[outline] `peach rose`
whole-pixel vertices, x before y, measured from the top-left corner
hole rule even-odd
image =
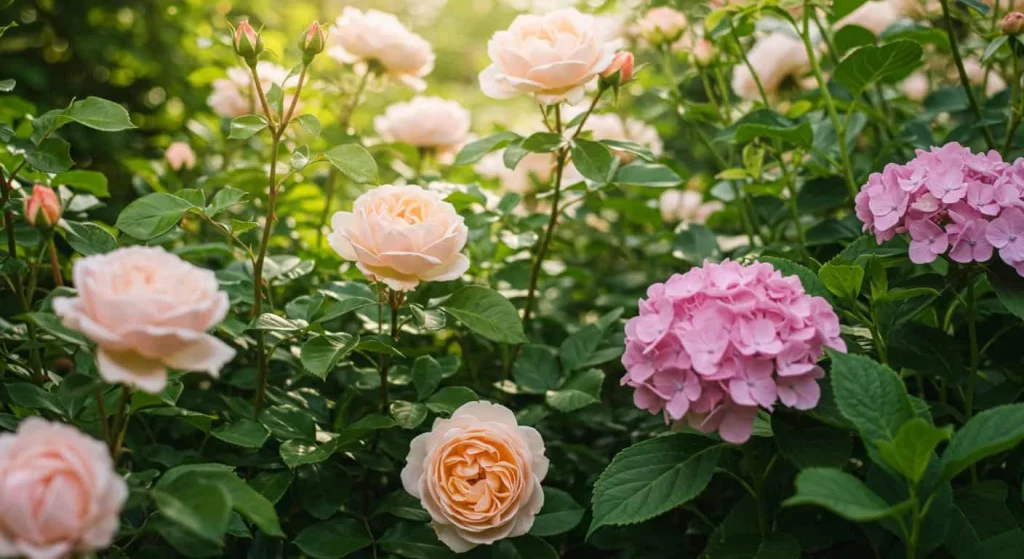
[[[887,28],[900,19],[900,12],[888,1],[872,0],[863,4],[852,12],[840,19],[835,25],[836,29],[849,25],[856,25],[867,29],[877,35],[881,35]]]
[[[203,371],[216,378],[223,366],[234,358],[235,350],[214,336],[204,333],[224,319],[229,306],[227,293],[220,291],[215,273],[190,264],[159,247],[129,247],[75,261],[73,275],[79,296],[72,298],[54,298],[53,308],[68,328],[81,332],[97,344],[97,367],[101,377],[109,383],[123,383],[151,393],[159,393],[166,385],[168,367],[184,371]]]
[[[629,117],[624,118],[615,113],[606,113],[602,114],[592,114],[584,124],[584,130],[591,132],[595,140],[611,140],[630,141],[649,148],[654,155],[659,156],[663,153],[663,143],[655,128],[642,121]],[[626,164],[634,159],[634,155],[624,152],[614,152]]]
[[[406,143],[417,147],[433,149],[441,153],[451,153],[458,150],[468,140],[471,120],[470,113],[458,103],[437,97],[427,97],[417,96],[410,101],[390,105],[382,115],[375,118],[374,125],[377,132],[385,141]]]
[[[775,32],[760,39],[748,53],[748,58],[769,97],[773,96],[787,77],[797,79],[810,68],[807,53],[803,44],[800,40],[780,32]],[[732,87],[735,93],[742,98],[750,100],[759,100],[760,96],[757,86],[750,71],[746,65],[741,63],[734,67],[732,82]]]
[[[914,72],[906,78],[899,84],[899,88],[908,99],[919,102],[923,101],[928,95],[930,91],[930,86],[928,76],[923,72]]]
[[[542,16],[532,15],[518,15],[508,30],[497,32],[488,42],[488,51],[492,64],[479,74],[479,80],[483,92],[490,97],[498,99],[510,98],[520,94],[534,95],[539,103],[554,104],[564,101],[574,104],[582,100],[585,95],[585,87],[610,66],[615,54],[615,43],[598,39],[603,32],[592,16],[582,14],[574,9],[563,9]]]
[[[549,466],[542,437],[534,428],[518,425],[515,415],[503,406],[483,401],[465,403],[448,419],[436,419],[431,430],[414,438],[401,477],[405,490],[419,499],[432,518],[432,525],[440,540],[457,553],[465,552],[480,544],[490,544],[499,540],[524,535],[529,531],[544,501],[541,485]]]
[[[649,9],[642,17],[637,25],[637,32],[648,44],[657,45],[667,42],[671,43],[677,40],[688,26],[688,21],[685,14],[673,8],[666,6]]]
[[[166,150],[164,156],[165,160],[170,168],[175,171],[194,168],[196,161],[196,155],[188,143],[184,142],[174,142],[169,145]]]
[[[334,214],[331,225],[333,230],[328,237],[329,244],[343,259],[354,262],[368,279],[382,281],[393,290],[406,291],[414,289],[422,281],[451,281],[459,278],[469,268],[469,259],[460,252],[467,242],[468,229],[451,204],[445,201],[436,193],[414,185],[395,186],[383,185],[363,194],[356,199],[351,212],[341,211]]]
[[[128,494],[127,484],[116,472],[106,446],[68,425],[53,423],[39,417],[29,417],[21,422],[16,433],[0,434],[0,556],[36,559],[59,559],[104,549],[110,546],[119,527],[119,514]]]
[[[214,113],[226,118],[233,118],[244,115],[262,112],[253,83],[251,72],[247,67],[232,67],[227,70],[227,77],[215,80],[212,85],[213,90],[207,100],[208,105]],[[275,64],[266,61],[257,63],[257,73],[260,77],[261,84],[265,92],[269,91],[272,85],[276,84],[281,87],[288,89],[297,85],[298,76],[293,76],[285,82],[290,72]],[[285,95],[285,107],[290,106],[293,95]],[[300,102],[296,110],[301,106]]]
[[[423,79],[433,70],[435,58],[431,45],[420,36],[410,31],[392,14],[372,9],[365,11],[346,6],[330,32],[331,47],[326,52],[334,59],[347,64],[364,64],[372,62],[378,63],[384,72],[401,83],[418,91],[422,91],[426,85]]]
[[[659,198],[659,207],[663,220],[669,223],[677,222],[703,224],[710,215],[724,208],[723,203],[713,200],[704,203],[701,193],[691,190],[665,190]]]

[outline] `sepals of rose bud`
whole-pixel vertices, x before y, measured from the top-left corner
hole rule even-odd
[[[250,66],[255,65],[259,56],[264,49],[263,41],[259,33],[251,25],[247,20],[242,20],[234,30],[233,43],[234,49],[237,54],[245,59]]]
[[[314,21],[303,34],[302,38],[300,42],[300,46],[304,54],[304,60],[308,63],[325,49],[327,42],[327,32],[319,22]]]
[[[59,198],[54,190],[42,185],[35,185],[29,197],[25,199],[24,210],[24,216],[27,222],[34,227],[45,230],[52,229],[60,219],[62,212],[62,207]]]

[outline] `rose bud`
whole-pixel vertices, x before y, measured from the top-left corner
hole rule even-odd
[[[1024,13],[1020,12],[1011,12],[1006,14],[1001,23],[1001,30],[1004,35],[1012,36],[1021,34],[1024,30]]]
[[[42,185],[35,185],[32,189],[31,195],[25,199],[24,208],[24,215],[27,222],[36,228],[47,230],[53,228],[59,220],[62,214],[62,208],[59,198],[53,189]]]
[[[692,56],[695,63],[700,66],[705,67],[709,65],[714,59],[717,53],[714,44],[706,39],[700,39],[692,50]]]
[[[618,83],[623,84],[629,81],[633,77],[634,69],[634,56],[631,52],[625,51],[621,51],[615,55],[610,66],[605,71],[601,73],[601,77],[607,79],[612,77],[617,73],[619,76]]]
[[[314,21],[308,28],[303,35],[300,46],[305,56],[305,60],[309,61],[324,50],[327,42],[327,32],[319,22]]]
[[[235,52],[249,63],[250,59],[254,64],[256,59],[265,47],[259,34],[251,25],[247,20],[242,20],[235,29],[234,34],[233,41]]]

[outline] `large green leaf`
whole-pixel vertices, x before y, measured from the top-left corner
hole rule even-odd
[[[28,149],[24,156],[27,163],[37,170],[49,173],[60,173],[70,169],[73,164],[70,154],[70,146],[67,141],[60,138],[51,137],[43,140],[37,147]]]
[[[54,177],[51,182],[52,186],[64,185],[69,186],[73,189],[91,194],[98,197],[103,198],[110,196],[108,185],[108,181],[105,175],[96,171],[76,170],[61,173]]]
[[[605,377],[604,372],[598,369],[589,369],[575,373],[559,389],[547,391],[545,399],[548,405],[562,412],[569,413],[600,401],[601,388]]]
[[[1011,449],[1024,440],[1024,404],[1019,403],[1010,405],[1001,406],[983,411],[972,418],[953,436],[942,457],[942,472],[944,479],[950,479],[971,465],[986,457]]]
[[[223,425],[213,430],[210,434],[216,438],[233,445],[248,448],[261,448],[269,436],[268,430],[262,425],[256,422],[245,419],[241,419],[231,423]]]
[[[316,559],[339,559],[368,546],[373,543],[373,539],[361,522],[353,519],[338,519],[308,526],[299,533],[294,542],[305,554]]]
[[[758,109],[746,115],[734,124],[720,132],[715,140],[739,144],[746,144],[758,138],[769,138],[775,140],[780,140],[801,147],[809,147],[813,142],[813,131],[810,122],[797,122],[787,118],[769,109]]]
[[[358,144],[344,144],[327,151],[324,155],[331,164],[352,181],[361,184],[370,184],[379,182],[377,164],[373,157],[368,151]]]
[[[903,424],[893,441],[878,441],[878,454],[887,465],[915,484],[921,480],[938,444],[949,439],[952,434],[952,427],[938,428],[917,416]]]
[[[533,525],[530,530],[531,535],[544,537],[557,535],[570,531],[578,525],[584,516],[585,509],[579,504],[566,492],[556,488],[544,487],[544,503],[543,507],[536,517]]]
[[[892,507],[858,479],[840,470],[828,468],[811,468],[801,471],[796,480],[796,494],[784,502],[784,506],[807,505],[816,505],[827,509],[843,517],[856,522],[867,522],[895,515],[909,507],[909,501]]]
[[[558,387],[561,381],[558,364],[552,351],[546,346],[530,344],[521,347],[512,371],[515,382],[525,392],[542,394],[547,391]]]
[[[573,142],[571,150],[572,161],[578,171],[586,178],[598,184],[604,184],[611,180],[615,165],[615,161],[608,148],[598,142],[582,139],[578,139]]]
[[[512,303],[499,293],[486,287],[474,285],[466,287],[456,292],[441,304],[441,308],[446,312],[462,322],[465,326],[474,332],[491,340],[502,343],[523,343],[527,342],[519,315]]]
[[[202,480],[197,476],[191,476],[151,491],[151,495],[162,516],[170,520],[194,535],[218,544],[223,543],[231,510],[231,500],[227,492],[217,484]]]
[[[269,122],[265,116],[261,115],[252,114],[238,117],[231,120],[230,125],[229,139],[247,139],[255,135],[265,129],[269,126]]]
[[[504,147],[513,141],[520,140],[521,136],[513,132],[507,131],[502,131],[467,144],[457,155],[453,165],[468,165],[477,162],[487,154]]]
[[[836,401],[842,414],[856,426],[864,440],[870,443],[894,440],[903,424],[915,416],[903,382],[891,369],[864,356],[847,354],[828,349],[828,353],[832,360],[832,377]]]
[[[137,199],[128,205],[119,215],[115,226],[126,234],[140,240],[147,240],[155,238],[172,230],[189,210],[195,208],[192,203],[177,196],[165,193],[153,193]]]
[[[65,238],[74,250],[86,256],[107,253],[117,248],[117,241],[110,232],[95,223],[87,221],[80,222],[64,219],[62,230],[65,234]]]
[[[334,368],[340,360],[354,349],[359,342],[359,338],[345,333],[336,333],[315,338],[304,344],[300,352],[300,360],[304,368],[309,372],[320,379],[325,380],[327,376]]]
[[[876,82],[893,83],[903,79],[921,64],[922,47],[915,42],[907,40],[898,40],[881,46],[867,45],[854,50],[844,58],[835,69],[834,79],[849,91],[854,97],[858,97],[866,88]]]
[[[657,163],[636,162],[619,168],[615,175],[613,182],[624,185],[664,188],[669,188],[677,186],[683,182],[677,173],[667,166]]]
[[[70,120],[94,129],[109,132],[113,132],[136,128],[132,122],[126,109],[119,104],[103,99],[95,97],[87,97],[87,98],[73,103],[68,111],[63,114]]]

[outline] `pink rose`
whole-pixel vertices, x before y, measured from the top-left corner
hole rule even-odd
[[[457,553],[465,552],[480,544],[490,544],[502,539],[524,535],[529,531],[544,501],[541,483],[547,473],[549,461],[545,456],[544,441],[534,428],[518,425],[514,414],[504,406],[480,401],[464,404],[448,419],[436,419],[431,431],[414,438],[401,477],[405,490],[419,499],[432,518],[432,525],[440,540]]]
[[[22,556],[31,559],[55,559],[76,556],[109,547],[118,529],[120,511],[128,495],[127,485],[117,473],[105,445],[83,434],[71,426],[49,422],[39,417],[31,417],[22,421],[16,433],[0,434],[0,556]]]
[[[39,184],[33,186],[30,196],[25,199],[23,211],[26,221],[32,226],[47,230],[53,228],[60,219],[63,211],[59,197],[53,189]]]
[[[928,95],[930,91],[930,86],[928,76],[923,72],[915,72],[911,74],[899,84],[899,88],[906,97],[913,101],[922,102]]]
[[[349,64],[365,64],[372,61],[378,63],[386,74],[418,92],[426,88],[423,78],[433,70],[435,58],[431,45],[424,39],[407,28],[392,14],[372,9],[364,12],[353,7],[345,7],[330,33],[332,47],[328,49],[328,55],[341,62]]]
[[[400,186],[384,185],[365,193],[356,199],[351,212],[343,211],[335,213],[332,219],[332,231],[328,238],[330,246],[345,260],[353,261],[368,279],[382,281],[392,289],[403,291],[413,290],[422,281],[449,281],[459,278],[469,268],[469,259],[460,252],[467,242],[468,229],[451,204],[445,201],[436,193],[412,185]]]
[[[598,140],[613,140],[634,142],[648,148],[656,156],[660,156],[663,151],[663,143],[656,129],[652,126],[640,120],[611,113],[604,113],[600,114],[592,114],[584,124],[584,130],[592,133],[593,139]],[[615,154],[626,163],[633,161],[635,157],[629,153],[616,150]]]
[[[648,10],[639,21],[637,30],[640,36],[647,42],[653,45],[657,45],[666,42],[675,42],[689,25],[685,14],[665,5]]]
[[[174,142],[167,147],[164,157],[170,168],[175,171],[179,171],[182,169],[191,169],[195,166],[196,160],[196,155],[187,142]]]
[[[888,1],[872,0],[863,4],[858,8],[836,22],[835,27],[838,29],[848,25],[856,25],[867,29],[876,35],[880,35],[895,22],[900,19],[900,12]]]
[[[406,143],[421,148],[433,149],[443,154],[454,152],[467,142],[470,131],[471,118],[469,112],[458,103],[436,97],[417,96],[410,101],[390,105],[383,114],[375,118],[374,125],[377,132],[385,141]]]
[[[215,80],[212,85],[214,89],[207,100],[207,104],[217,115],[227,118],[262,112],[253,83],[251,72],[247,67],[232,67],[227,70],[227,77]],[[265,93],[275,84],[286,89],[285,107],[289,107],[293,96],[286,91],[297,85],[297,76],[293,76],[286,81],[289,71],[275,64],[263,61],[258,63],[256,69]],[[297,112],[301,106],[300,102],[296,108]]]
[[[108,382],[134,386],[151,393],[159,393],[166,385],[168,367],[184,371],[203,371],[215,377],[223,366],[234,358],[235,350],[217,338],[204,332],[223,321],[229,306],[228,295],[218,290],[218,283],[214,273],[188,263],[158,247],[132,247],[76,260],[74,267],[74,281],[79,296],[72,298],[54,298],[53,307],[68,328],[81,332],[97,344],[97,367],[101,377]]]
[[[615,55],[614,43],[600,39],[601,28],[592,16],[585,15],[574,9],[563,9],[542,16],[532,15],[519,15],[508,30],[497,32],[489,41],[487,50],[492,63],[478,76],[484,94],[497,99],[505,99],[524,94],[534,95],[539,103],[554,104],[564,101],[574,104],[582,100],[585,95],[585,87],[610,66]]]
[[[759,78],[768,96],[774,95],[787,77],[797,78],[809,69],[809,59],[804,45],[800,40],[780,32],[776,32],[760,39],[748,53],[748,60]],[[757,86],[750,71],[745,64],[737,64],[733,71],[732,87],[735,93],[742,98],[750,100],[759,100],[760,96]]]

